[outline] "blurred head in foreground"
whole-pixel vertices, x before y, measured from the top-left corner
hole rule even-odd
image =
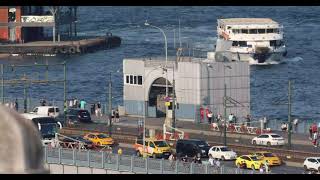
[[[27,120],[22,117],[15,111],[8,108],[4,106],[0,105],[0,173],[17,174],[49,173],[49,171],[45,169],[44,164],[44,155],[42,147],[41,138],[39,133],[31,120]]]

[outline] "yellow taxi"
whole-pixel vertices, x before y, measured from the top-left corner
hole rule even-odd
[[[269,166],[281,165],[282,163],[281,159],[277,156],[274,154],[270,152],[264,151],[260,151],[256,152],[250,154],[253,155],[260,157],[258,158],[261,158],[266,161]]]
[[[145,141],[145,152],[147,156],[151,156],[154,158],[160,157],[161,158],[168,158],[171,154],[171,148],[167,143],[166,141],[162,140],[158,140],[154,138],[146,138]],[[136,141],[134,145],[133,146],[137,154],[137,156],[142,156],[143,154],[143,140],[139,139],[136,139]]]
[[[100,146],[107,146],[114,145],[114,140],[112,138],[105,134],[101,133],[89,133],[85,135],[84,138],[85,139],[92,141],[95,145]]]
[[[242,167],[254,169],[260,169],[261,166],[263,166],[265,161],[257,156],[249,155],[241,155],[243,156],[239,156],[236,160],[235,163],[237,167]]]

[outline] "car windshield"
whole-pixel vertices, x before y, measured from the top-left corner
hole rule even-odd
[[[205,141],[196,141],[196,144],[200,147],[209,146]]]
[[[228,151],[230,150],[226,147],[222,147],[220,148],[222,152]]]
[[[254,161],[258,161],[260,159],[256,156],[251,156],[251,159]]]
[[[264,157],[276,157],[271,153],[263,153]]]
[[[272,138],[281,138],[281,136],[277,135],[271,135]]]
[[[50,138],[55,137],[55,133],[57,133],[58,129],[57,125],[58,126],[56,123],[43,123],[39,124],[41,125],[41,131],[40,129],[41,135],[44,138]]]
[[[164,141],[154,141],[154,144],[158,147],[168,147],[168,144]]]
[[[97,137],[102,139],[103,138],[107,138],[109,137],[105,134],[101,134],[97,135]]]

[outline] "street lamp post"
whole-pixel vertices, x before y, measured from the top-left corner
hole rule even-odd
[[[165,69],[167,69],[167,59],[168,61],[167,56],[167,38],[165,32],[160,28],[156,26],[152,25],[146,21],[144,25],[147,26],[149,26],[157,29],[160,30],[164,37],[165,43],[165,61],[166,59],[165,65]],[[166,71],[166,97],[168,97],[168,75]]]
[[[224,65],[224,95],[223,99],[224,111],[224,120],[225,118],[224,123],[224,146],[228,145],[227,144],[227,138],[226,134],[227,126],[226,128],[227,114],[226,110],[227,108],[227,103],[226,105],[227,101],[226,87],[225,76],[225,72],[226,68],[231,69],[232,69],[231,66],[227,65],[228,66]]]

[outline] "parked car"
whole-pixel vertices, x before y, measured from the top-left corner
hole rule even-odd
[[[102,133],[89,133],[85,135],[84,138],[85,139],[92,141],[96,146],[111,146],[115,145],[115,143],[113,139],[107,135]]]
[[[176,153],[178,157],[183,157],[187,155],[189,157],[199,156],[204,157],[208,157],[208,153],[210,148],[209,144],[205,141],[204,140],[192,139],[179,139],[176,144]]]
[[[147,138],[145,141],[145,151],[148,156],[152,156],[154,158],[165,158],[167,159],[171,154],[171,148],[167,143],[167,142],[163,140],[159,140],[151,138]],[[133,146],[137,154],[137,156],[141,156],[143,153],[143,140],[138,138]]]
[[[264,151],[259,151],[257,152],[251,153],[251,155],[258,156],[260,158],[261,158],[266,161],[269,166],[280,165],[282,164],[282,162],[280,158],[276,155],[270,152]]]
[[[275,146],[273,145],[279,146],[277,145],[281,146],[285,144],[284,138],[277,134],[272,133],[268,133],[266,134],[262,134],[257,137],[253,138],[252,140],[252,144],[255,145],[260,145]]]
[[[305,171],[316,171],[320,172],[320,157],[309,157],[307,158],[306,158],[303,164]]]
[[[83,123],[92,123],[91,117],[89,111],[81,109],[68,109],[67,112],[67,122],[66,122],[67,124],[73,126],[71,125],[76,125],[80,123],[80,122]]]
[[[238,157],[235,162],[236,166],[240,168],[241,167],[250,168],[254,170],[256,169],[256,170],[260,168],[260,167],[264,165],[264,160],[258,157],[258,156],[247,155],[243,155],[239,157]]]
[[[38,115],[48,116],[51,117],[56,118],[60,115],[59,112],[59,108],[56,106],[37,106],[39,107],[35,107],[31,113],[30,111],[30,113]]]
[[[75,148],[79,148],[80,143],[82,143],[81,146],[83,145],[84,148],[89,149],[93,149],[95,147],[92,141],[82,138],[84,137],[78,136],[69,136],[71,137],[66,137],[61,140],[62,143],[61,143],[64,148],[72,147]]]
[[[237,154],[234,151],[230,150],[225,146],[214,146],[209,149],[208,155],[210,155],[214,158],[218,158],[222,160],[233,160],[237,158]]]

